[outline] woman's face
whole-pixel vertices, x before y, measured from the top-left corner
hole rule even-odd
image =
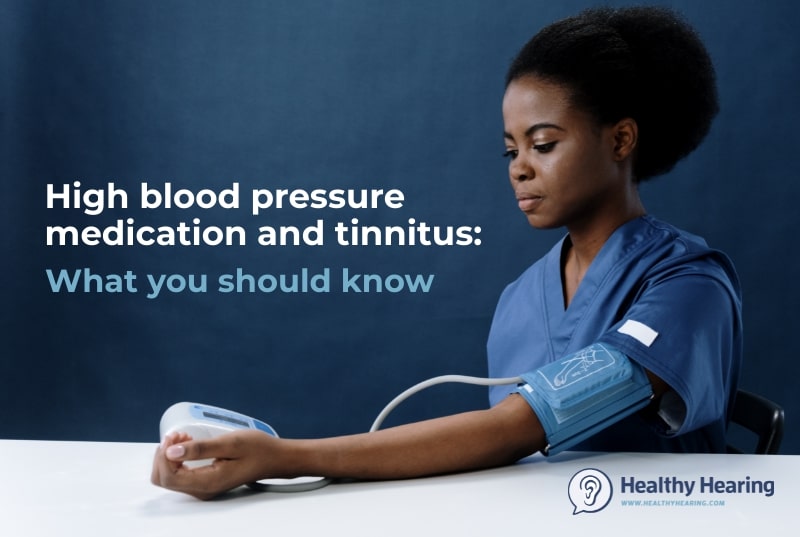
[[[599,127],[588,115],[570,104],[568,91],[559,85],[543,81],[532,76],[525,76],[511,82],[507,88],[503,102],[504,135],[507,155],[509,159],[509,177],[520,208],[532,226],[539,228],[590,226],[614,208],[627,181],[615,152],[613,127]]]

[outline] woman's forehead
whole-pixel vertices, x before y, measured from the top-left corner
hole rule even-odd
[[[564,86],[549,82],[530,76],[526,76],[514,80],[508,85],[503,100],[503,118],[507,126],[513,123],[537,123],[544,122],[556,124],[575,112],[571,104],[569,91]]]

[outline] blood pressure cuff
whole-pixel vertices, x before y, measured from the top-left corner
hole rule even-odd
[[[599,431],[646,406],[653,395],[650,383],[643,368],[630,360],[622,353],[609,345],[596,343],[554,362],[521,376],[523,380],[517,390],[532,407],[543,427],[546,435],[547,445],[543,451],[544,455],[551,455],[575,445]]]

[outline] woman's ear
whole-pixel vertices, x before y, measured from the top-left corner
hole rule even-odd
[[[614,156],[615,160],[620,161],[624,160],[630,156],[636,147],[638,139],[638,126],[635,120],[631,118],[624,118],[617,123],[613,128],[614,150]]]

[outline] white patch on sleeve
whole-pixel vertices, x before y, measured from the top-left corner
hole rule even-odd
[[[618,332],[631,336],[644,345],[649,348],[658,335],[656,331],[641,322],[629,319],[623,325],[618,328]]]

